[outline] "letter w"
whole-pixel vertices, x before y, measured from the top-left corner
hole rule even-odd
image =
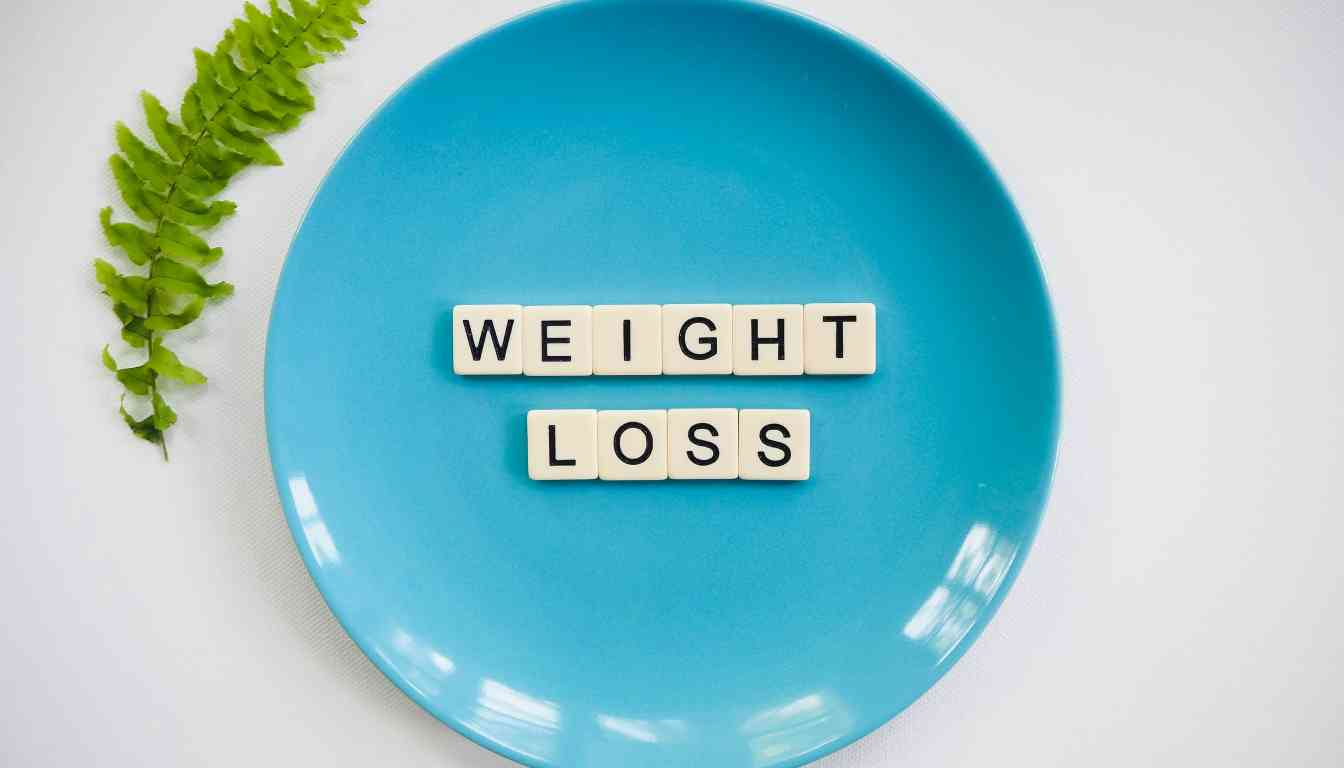
[[[464,318],[462,321],[470,352],[474,361],[480,361],[484,350],[486,336],[489,337],[494,348],[497,360],[503,361],[508,347],[515,319],[510,318],[506,324],[502,342],[498,337],[493,320],[489,319],[484,320],[482,324],[482,330],[478,337],[473,337],[470,321]]]

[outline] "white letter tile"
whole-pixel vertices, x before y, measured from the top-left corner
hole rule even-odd
[[[734,321],[734,374],[750,376],[765,375],[802,375],[804,366],[803,306],[798,304],[774,304],[770,305],[738,305],[733,307]]]
[[[873,374],[876,368],[876,327],[875,306],[870,303],[817,303],[804,306],[806,374]]]
[[[528,474],[534,480],[591,480],[598,478],[597,455],[597,410],[532,410],[527,412]]]
[[[735,479],[738,475],[738,410],[731,408],[707,408],[703,409],[672,409],[667,412],[668,448],[668,477],[675,480]]]
[[[667,449],[666,410],[603,410],[598,413],[598,474],[602,480],[667,480]]]
[[[733,370],[732,306],[727,304],[674,304],[663,306],[663,373],[674,375],[709,374],[731,374]]]
[[[657,375],[662,373],[662,309],[660,305],[600,305],[593,308],[593,373],[597,375]]]
[[[453,337],[453,368],[457,375],[521,375],[523,366],[522,309],[521,305],[455,305],[452,312]]]
[[[739,476],[745,480],[807,480],[810,476],[810,412],[806,410],[766,410],[742,409],[739,413]]]
[[[588,306],[527,306],[523,308],[523,373],[528,376],[588,376],[592,374],[592,308]]]

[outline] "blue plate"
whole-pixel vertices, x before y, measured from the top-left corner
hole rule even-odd
[[[749,3],[570,3],[509,23],[438,60],[397,93],[362,130],[324,181],[291,248],[273,309],[267,355],[266,405],[271,455],[287,518],[307,564],[332,610],[365,653],[416,702],[473,741],[533,766],[794,766],[817,758],[880,726],[931,686],[978,635],[1002,598],[1036,532],[1054,461],[1059,380],[1051,316],[1041,274],[1024,227],[992,170],[954,120],[905,73],[844,35],[788,12]],[[463,378],[452,373],[450,314],[455,303],[794,303],[869,299],[878,306],[878,373],[869,377]],[[690,406],[810,408],[812,415],[812,479],[805,482],[537,483],[526,476],[525,411],[534,408],[657,408]]]

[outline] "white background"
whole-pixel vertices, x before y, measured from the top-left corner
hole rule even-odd
[[[1344,274],[1344,11],[1339,3],[1115,2],[1065,10],[1054,2],[897,4],[809,0],[794,5],[873,44],[924,82],[969,128],[1001,172],[1036,239],[1055,301],[1065,369],[1065,418],[1056,485],[1036,546],[998,617],[956,668],[913,708],[861,742],[822,762],[831,768],[907,765],[1344,765],[1344,465],[1341,461],[1341,278]],[[118,387],[99,369],[98,350],[117,330],[90,276],[89,260],[106,254],[94,213],[114,196],[105,166],[117,118],[138,124],[138,88],[175,99],[190,78],[189,44],[212,46],[239,0],[6,1],[0,33],[0,259],[0,396],[0,547],[0,764],[18,766],[507,765],[420,711],[364,659],[321,602],[284,525],[267,463],[261,395],[264,331],[279,269],[306,202],[345,142],[383,99],[435,56],[532,5],[528,2],[381,1],[368,9],[369,26],[350,54],[315,72],[319,107],[298,132],[275,142],[288,166],[246,173],[232,191],[243,210],[218,233],[228,255],[213,274],[237,283],[238,295],[210,313],[181,351],[213,378],[200,394],[181,397],[170,465],[130,438],[114,413]]]

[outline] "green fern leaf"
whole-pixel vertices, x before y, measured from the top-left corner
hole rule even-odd
[[[295,18],[303,29],[309,26],[318,13],[318,9],[304,0],[291,0],[290,6]]]
[[[193,167],[176,178],[177,187],[185,194],[196,200],[204,200],[219,194],[227,185],[229,178],[217,178],[211,175],[197,163],[193,163]]]
[[[226,282],[210,283],[193,267],[168,259],[158,259],[152,265],[148,285],[155,290],[171,295],[194,296],[212,300],[225,298],[233,294],[233,286]]]
[[[113,311],[122,324],[121,336],[126,343],[133,347],[141,348],[146,345],[151,334],[149,330],[144,327],[145,319],[136,315],[132,309],[124,304],[117,302],[113,304]]]
[[[122,383],[126,390],[134,394],[143,396],[148,395],[154,385],[154,371],[147,364],[116,370],[116,378]]]
[[[261,82],[255,79],[248,82],[243,86],[244,98],[247,107],[252,110],[266,112],[284,119],[293,119],[295,124],[304,113],[312,110],[310,106],[285,96],[277,92],[273,92],[264,87],[271,82],[263,77]]]
[[[173,222],[165,221],[161,226],[157,244],[165,256],[188,265],[199,267],[207,266],[218,260],[223,254],[222,249],[210,247],[206,241],[187,228]]]
[[[152,187],[161,191],[166,191],[171,188],[173,180],[180,170],[178,165],[149,147],[122,123],[118,122],[115,130],[117,144],[137,176]]]
[[[206,52],[198,48],[193,51],[196,67],[196,79],[194,84],[195,92],[203,112],[208,115],[215,114],[230,94],[218,83],[214,65],[214,59]]]
[[[177,417],[175,412],[162,397],[159,391],[155,390],[152,395],[151,401],[152,405],[152,424],[160,432],[165,431],[176,423]]]
[[[110,245],[121,248],[129,260],[136,265],[143,265],[149,262],[156,252],[155,239],[152,233],[130,223],[115,223],[111,221],[112,207],[104,207],[99,213],[101,226]]]
[[[201,136],[197,144],[192,166],[190,170],[193,177],[198,170],[206,178],[226,183],[236,174],[251,164],[250,159],[221,147],[208,136]]]
[[[243,70],[250,74],[254,73],[266,58],[264,54],[253,40],[254,35],[250,27],[245,21],[238,19],[233,22],[233,27],[225,33],[224,41],[238,54]]]
[[[193,135],[201,133],[205,126],[205,119],[202,105],[196,91],[196,87],[192,84],[185,92],[180,109],[180,116],[187,131]]]
[[[302,106],[306,109],[311,109],[316,103],[309,87],[299,78],[298,71],[286,62],[276,61],[261,71],[256,81],[273,96]]]
[[[212,51],[193,50],[194,79],[183,94],[176,122],[155,95],[142,91],[141,102],[153,145],[119,122],[115,131],[119,152],[108,159],[122,202],[147,226],[114,221],[111,207],[99,210],[100,226],[109,244],[149,274],[124,274],[106,260],[94,260],[95,277],[121,325],[121,337],[132,346],[149,349],[146,363],[122,369],[105,346],[101,361],[130,394],[149,397],[151,414],[137,419],[126,410],[124,395],[118,412],[134,435],[159,445],[167,459],[165,433],[179,418],[158,389],[160,376],[189,384],[205,383],[205,375],[186,365],[164,345],[163,336],[197,321],[207,304],[233,293],[229,282],[208,282],[198,270],[220,259],[223,250],[211,247],[195,230],[211,227],[236,211],[234,202],[218,198],[232,178],[249,165],[279,165],[282,160],[265,137],[294,128],[315,105],[314,94],[298,72],[324,60],[324,54],[342,51],[364,21],[358,11],[368,0],[290,0],[288,13],[277,0],[267,0],[269,14],[249,1]]]
[[[152,315],[143,321],[143,327],[149,331],[168,331],[180,329],[193,322],[199,317],[205,306],[205,300],[199,297],[192,299],[179,313],[169,313]]]
[[[297,69],[304,69],[326,60],[322,55],[311,50],[305,45],[290,45],[285,48],[283,56],[284,61]]]
[[[320,27],[315,24],[307,29],[300,37],[309,46],[322,53],[336,54],[344,50],[344,46],[339,39],[330,37],[324,34]]]
[[[161,209],[162,218],[184,225],[206,228],[216,226],[222,219],[236,212],[236,204],[230,201],[218,200],[206,204],[185,195],[178,195],[171,204],[164,205]]]
[[[213,121],[208,124],[207,129],[212,137],[216,139],[221,145],[263,165],[282,165],[281,160],[269,143],[249,132],[224,125],[222,121]]]
[[[139,217],[146,220],[154,220],[155,212],[151,206],[151,201],[148,197],[143,183],[128,162],[120,155],[112,155],[109,159],[109,164],[112,170],[117,187],[125,204]]]
[[[125,422],[135,436],[150,442],[163,445],[162,431],[155,426],[153,414],[140,420],[135,419],[124,407],[124,398],[119,410]]]
[[[291,115],[278,116],[268,112],[251,109],[233,100],[226,108],[230,117],[234,119],[235,123],[243,125],[258,134],[266,134],[283,132],[295,127],[299,121],[298,117]]]
[[[164,376],[182,383],[192,385],[204,384],[208,380],[201,372],[182,363],[175,353],[168,349],[158,338],[151,343],[149,358],[144,367]]]
[[[145,320],[141,318],[135,318],[123,327],[120,334],[123,340],[129,345],[136,348],[142,348],[147,344],[151,332],[145,328]]]
[[[103,259],[94,259],[96,281],[103,287],[103,292],[114,301],[127,307],[137,316],[146,316],[148,312],[148,296],[145,278],[121,275],[113,265]]]
[[[295,18],[284,11],[276,0],[269,0],[269,14],[272,20],[275,32],[282,44],[287,45],[301,32],[302,28]]]
[[[278,52],[278,43],[275,38],[270,18],[265,15],[252,2],[247,2],[244,7],[246,20],[254,34],[254,40],[257,46],[263,53],[266,58],[273,58]]]
[[[365,19],[359,14],[358,8],[367,4],[366,0],[359,2],[336,3],[333,8],[334,12],[355,25],[361,25],[365,23]]]
[[[216,49],[214,55],[214,69],[222,85],[231,92],[236,90],[248,79],[249,75],[239,68],[232,55],[232,39],[226,36]]]
[[[188,142],[188,138],[182,129],[170,121],[167,111],[153,95],[146,91],[141,91],[142,104],[148,125],[156,141],[165,154],[175,162],[181,163],[185,156],[183,148]]]
[[[356,37],[357,33],[352,22],[341,16],[339,11],[340,5],[335,5],[336,12],[328,14],[318,23],[328,33],[343,40],[350,40]]]

